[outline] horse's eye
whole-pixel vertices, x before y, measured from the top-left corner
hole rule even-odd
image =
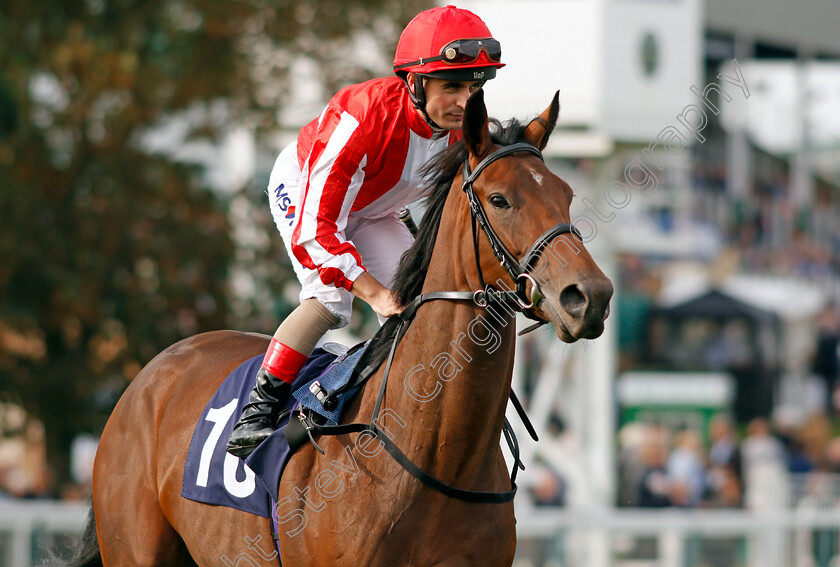
[[[502,196],[498,194],[490,195],[490,202],[493,207],[497,209],[501,209],[510,208],[510,206],[506,199]]]

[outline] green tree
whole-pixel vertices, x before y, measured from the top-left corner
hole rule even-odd
[[[59,480],[67,479],[69,442],[80,431],[98,432],[128,381],[160,350],[188,335],[229,326],[228,265],[234,251],[226,198],[209,189],[205,171],[165,153],[149,151],[144,139],[174,123],[187,129],[187,139],[215,142],[232,126],[244,124],[259,135],[275,129],[292,61],[302,55],[318,63],[328,90],[378,74],[352,51],[362,33],[385,53],[392,53],[399,29],[428,2],[349,1],[187,0],[180,1],[86,0],[82,2],[5,0],[0,7],[0,252],[0,392],[46,424],[50,460]]]

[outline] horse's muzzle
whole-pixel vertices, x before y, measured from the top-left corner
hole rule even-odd
[[[613,283],[605,276],[595,279],[588,279],[568,285],[560,292],[559,303],[562,311],[561,318],[566,329],[573,339],[594,339],[601,335],[604,329],[604,323],[609,314],[610,300],[614,292]]]

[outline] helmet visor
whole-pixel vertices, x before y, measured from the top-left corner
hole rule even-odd
[[[441,79],[453,81],[486,81],[495,78],[496,74],[496,68],[489,66],[485,67],[456,68],[431,71],[427,73],[417,73],[425,77]]]

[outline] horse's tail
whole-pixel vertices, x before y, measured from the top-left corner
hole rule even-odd
[[[76,540],[74,548],[72,550],[73,556],[66,559],[52,555],[37,567],[103,567],[102,559],[98,543],[93,505],[91,504],[86,525],[80,538]]]

